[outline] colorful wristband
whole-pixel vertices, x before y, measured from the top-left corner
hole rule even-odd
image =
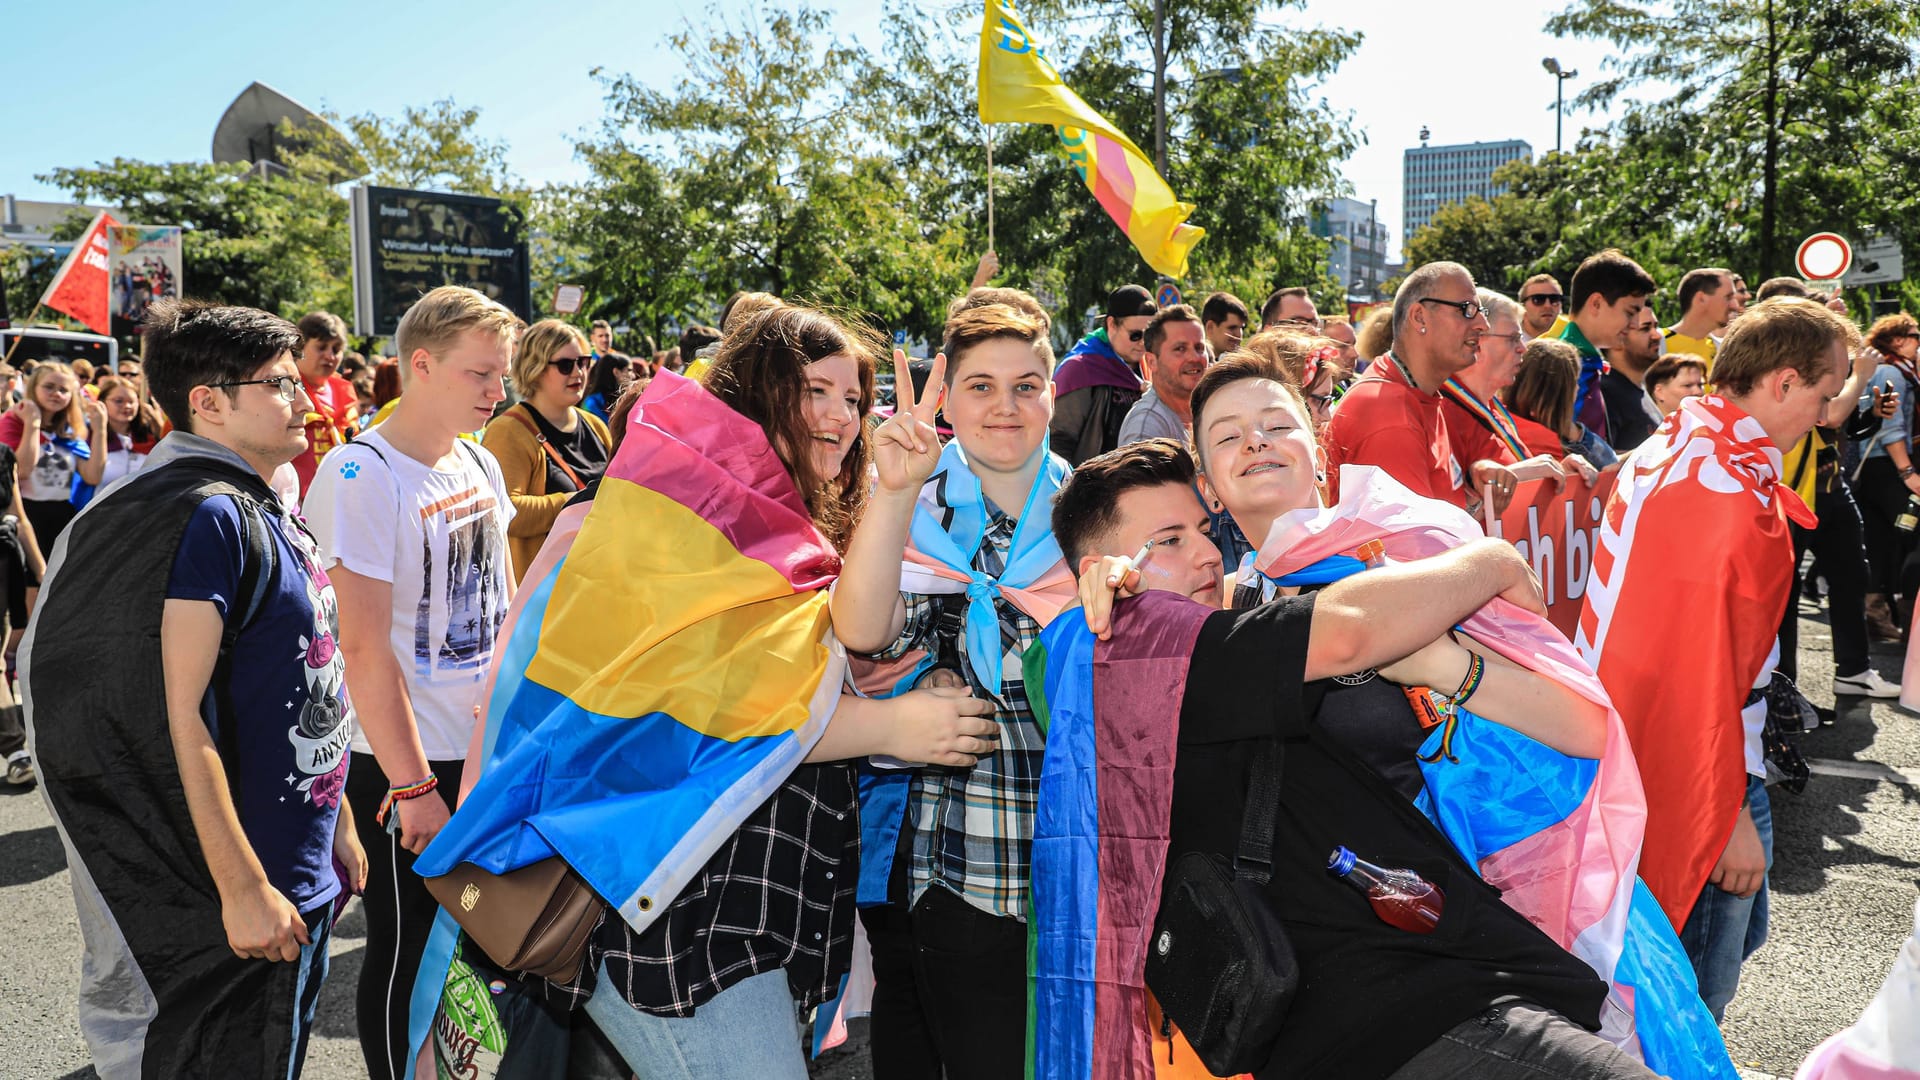
[[[424,779],[408,784],[391,787],[383,799],[376,815],[376,822],[385,824],[390,811],[397,802],[413,799],[429,793],[437,789],[438,777],[430,772]]]

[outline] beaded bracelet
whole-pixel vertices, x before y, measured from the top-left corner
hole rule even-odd
[[[424,779],[408,784],[391,787],[381,803],[376,815],[376,822],[386,824],[390,811],[398,802],[413,799],[429,793],[437,789],[438,779],[436,775],[430,772]]]

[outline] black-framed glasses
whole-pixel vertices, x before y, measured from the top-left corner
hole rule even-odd
[[[1483,310],[1476,301],[1454,301],[1429,297],[1420,298],[1418,302],[1436,304],[1452,308],[1458,311],[1464,319],[1471,321],[1481,314]]]
[[[1535,294],[1523,298],[1524,302],[1537,306],[1553,305],[1558,306],[1564,306],[1565,298],[1563,294]]]
[[[578,366],[589,362],[583,357],[574,356],[570,357],[558,357],[550,359],[549,364],[558,370],[565,376],[571,376]]]
[[[265,385],[275,387],[278,395],[283,402],[290,403],[295,401],[300,391],[300,381],[297,376],[282,375],[265,379],[225,382],[208,385],[218,388],[230,388],[253,385]]]

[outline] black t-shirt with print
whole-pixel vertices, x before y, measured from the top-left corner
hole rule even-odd
[[[562,432],[531,406],[527,405],[524,411],[532,417],[543,436],[579,478],[578,486],[547,456],[547,493],[576,491],[600,478],[608,463],[608,450],[584,416],[578,417],[573,432]]]
[[[1340,728],[1351,695],[1302,682],[1314,596],[1283,597],[1249,611],[1227,611],[1208,617],[1196,643],[1183,698],[1172,804],[1170,860],[1192,850],[1230,856],[1236,847],[1257,740],[1282,737],[1285,753],[1270,895],[1290,933],[1303,978],[1272,1060],[1255,1074],[1259,1079],[1338,1076],[1355,1080],[1387,1076],[1451,1028],[1498,1001],[1520,999],[1550,1008],[1595,1030],[1607,987],[1591,970],[1505,905],[1416,807],[1326,731]],[[1382,866],[1414,868],[1445,893],[1445,914],[1432,934],[1412,935],[1380,921],[1360,892],[1326,872],[1327,855],[1339,844]]]

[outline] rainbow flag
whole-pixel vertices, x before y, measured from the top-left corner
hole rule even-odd
[[[1185,224],[1195,206],[1179,201],[1143,151],[1063,83],[1057,70],[1016,9],[1004,0],[986,0],[981,42],[978,81],[979,113],[982,122],[1038,123],[1054,127],[1064,152],[1091,192],[1155,271],[1176,278],[1186,275],[1189,251],[1205,234],[1205,229]]]
[[[438,876],[467,861],[499,874],[558,854],[637,931],[646,930],[750,812],[772,795],[818,740],[839,698],[846,660],[830,633],[827,588],[839,572],[840,557],[811,523],[800,495],[759,426],[735,412],[697,383],[663,371],[636,402],[622,443],[591,504],[564,512],[513,601],[492,679],[482,745],[483,772],[451,820],[415,865],[422,877]],[[415,995],[415,1039],[423,1038],[446,968],[425,964]],[[429,956],[451,955],[450,941]]]

